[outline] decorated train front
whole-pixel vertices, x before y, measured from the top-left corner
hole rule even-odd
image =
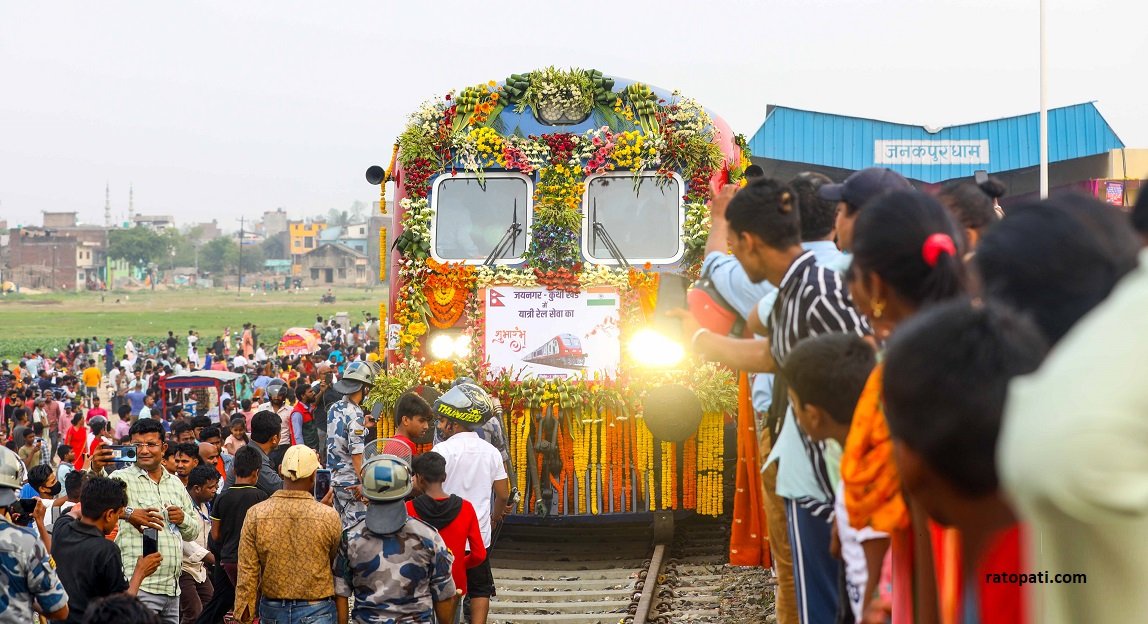
[[[690,97],[591,70],[546,68],[472,86],[423,103],[411,116],[395,146],[389,166],[369,169],[368,180],[382,184],[385,207],[388,181],[394,181],[393,225],[379,233],[390,280],[390,298],[379,317],[389,319],[385,353],[390,373],[379,381],[370,397],[387,411],[402,392],[417,385],[445,388],[460,375],[477,379],[502,403],[512,485],[519,490],[518,513],[547,516],[625,515],[664,510],[687,510],[707,515],[722,513],[725,465],[724,428],[738,401],[734,373],[715,365],[684,359],[679,336],[654,333],[659,282],[663,273],[697,276],[709,226],[706,204],[716,184],[738,183],[748,162],[744,140]],[[667,402],[649,400],[666,389],[685,390],[697,417],[651,406]],[[387,417],[379,418],[379,435],[388,436],[393,425]],[[661,433],[680,427],[685,418],[687,430],[680,434]]]

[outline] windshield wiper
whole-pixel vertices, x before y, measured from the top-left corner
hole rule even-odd
[[[630,264],[621,252],[604,225],[597,219],[597,198],[595,198],[593,203],[592,212],[592,232],[591,251],[595,250],[597,246],[597,238],[601,237],[604,245],[610,253],[612,258],[622,266],[629,268]]]
[[[494,261],[503,257],[507,251],[513,251],[517,240],[522,230],[522,227],[519,222],[517,211],[517,200],[515,197],[513,208],[513,221],[495,247],[486,258],[483,264],[485,266],[493,265]]]

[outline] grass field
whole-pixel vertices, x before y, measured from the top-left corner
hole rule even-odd
[[[283,330],[295,326],[311,327],[317,315],[328,317],[339,312],[348,312],[353,323],[361,321],[365,312],[378,313],[378,305],[386,296],[386,289],[378,288],[371,291],[360,289],[335,289],[337,304],[320,304],[321,290],[313,289],[295,294],[276,292],[237,295],[234,291],[209,290],[138,291],[105,293],[101,302],[101,293],[79,293],[0,296],[0,357],[16,360],[24,351],[42,348],[48,353],[64,347],[72,338],[97,336],[100,341],[111,336],[119,351],[128,335],[144,341],[165,337],[169,329],[178,337],[185,337],[189,329],[198,330],[203,341],[208,344],[227,327],[240,332],[244,322],[254,323],[268,343],[277,340]]]

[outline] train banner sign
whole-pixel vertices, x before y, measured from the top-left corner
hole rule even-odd
[[[590,288],[577,293],[535,287],[493,286],[478,292],[484,308],[484,346],[492,377],[505,370],[514,375],[531,375],[544,378],[595,377],[616,377],[620,362],[619,325],[619,295],[614,288]]]

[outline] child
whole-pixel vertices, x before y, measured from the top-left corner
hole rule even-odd
[[[1002,583],[990,584],[985,575],[1029,572],[1020,554],[1020,526],[1000,491],[996,459],[997,442],[1010,379],[1032,372],[1040,365],[1048,348],[1036,325],[999,305],[954,301],[924,312],[901,328],[886,351],[884,386],[885,414],[903,487],[934,521],[958,530],[964,595],[955,601],[964,610],[959,621],[982,623],[1027,622],[1022,586]]]
[[[19,449],[18,454],[20,460],[24,463],[25,467],[30,468],[41,463],[41,458],[44,452],[42,439],[38,438],[32,428],[28,427],[22,427],[17,429],[14,438],[22,443]]]
[[[412,471],[415,478],[415,487],[423,493],[407,503],[407,512],[437,529],[454,557],[452,568],[452,577],[458,590],[465,596],[467,589],[467,569],[483,563],[487,555],[475,511],[471,503],[456,495],[447,495],[441,486],[446,477],[446,459],[432,450],[415,458],[412,463]],[[468,543],[472,551],[466,553]]]
[[[75,470],[74,464],[76,460],[76,456],[72,447],[67,444],[61,444],[57,449],[57,455],[60,461],[57,470],[57,479],[61,482],[65,482],[67,475]]]
[[[843,446],[848,435],[855,407],[865,384],[876,363],[875,351],[865,340],[854,334],[829,334],[803,340],[791,351],[782,368],[795,418],[803,431],[814,441],[834,440]],[[868,577],[868,561],[870,557],[881,557],[888,545],[889,535],[866,528],[857,530],[850,527],[841,484],[838,479],[835,497],[836,540],[844,563],[845,591],[838,606],[840,622],[847,609],[852,612],[852,621],[860,621],[865,606],[873,595],[879,579]]]
[[[241,404],[241,413],[245,420],[247,430],[250,430],[252,417],[253,417],[255,412],[252,408],[253,402],[251,398],[241,400],[240,406]]]
[[[394,438],[403,442],[410,448],[412,456],[417,455],[416,440],[424,440],[430,428],[431,423],[434,417],[431,407],[424,399],[417,394],[409,392],[402,395],[396,403],[394,416],[395,430]]]
[[[108,420],[102,417],[89,419],[88,424],[90,431],[87,456],[91,457],[101,445],[114,445],[115,441],[110,436],[109,430],[110,428]]]
[[[227,453],[234,456],[241,447],[247,444],[247,440],[246,421],[244,417],[238,416],[230,420],[230,434],[225,441],[223,446]]]

